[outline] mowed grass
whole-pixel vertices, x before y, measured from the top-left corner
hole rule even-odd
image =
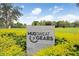
[[[55,30],[55,34],[56,38],[60,38],[58,39],[65,38],[63,39],[67,40],[75,42],[78,42],[79,40],[79,28],[56,28]]]

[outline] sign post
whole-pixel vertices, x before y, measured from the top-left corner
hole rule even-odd
[[[54,30],[54,26],[27,26],[28,31],[27,36],[27,45],[26,43],[27,47],[27,55],[34,55],[36,53],[40,50],[44,48],[46,48],[53,45],[54,43],[55,45],[55,41]]]

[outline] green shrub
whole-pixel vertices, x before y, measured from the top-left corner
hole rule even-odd
[[[24,55],[25,54],[22,48],[18,45],[16,45],[16,41],[9,37],[3,36],[5,37],[0,37],[0,56],[13,56]]]

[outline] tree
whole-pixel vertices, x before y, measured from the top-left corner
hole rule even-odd
[[[64,21],[58,21],[56,27],[64,27]]]
[[[22,13],[19,11],[23,9],[17,6],[12,5],[14,4],[8,3],[1,3],[0,6],[0,19],[4,20],[4,25],[5,23],[6,28],[11,28],[10,24],[14,21],[12,20],[18,20],[19,17],[22,16]]]
[[[51,21],[47,21],[46,20],[45,25],[50,26],[48,25],[52,25],[52,22]]]
[[[64,27],[70,27],[70,23],[68,21],[64,21]]]
[[[75,21],[74,23],[73,21],[73,27],[79,27],[79,21]]]
[[[34,21],[33,20],[32,25],[35,26],[39,25],[39,21]]]
[[[0,28],[3,28],[4,26],[3,20],[0,19]]]
[[[15,23],[17,24],[12,24],[12,28],[25,28],[26,26],[26,24],[23,24],[19,22]]]
[[[56,27],[64,27],[62,28],[66,27],[70,27],[70,23],[67,21],[59,21],[57,22],[56,23]]]

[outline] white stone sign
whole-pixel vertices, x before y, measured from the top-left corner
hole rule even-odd
[[[27,36],[27,45],[26,43],[27,47],[27,55],[34,55],[36,53],[40,50],[44,48],[46,48],[53,45],[54,43],[55,45],[55,41],[54,30],[54,26],[27,26],[28,31]]]

